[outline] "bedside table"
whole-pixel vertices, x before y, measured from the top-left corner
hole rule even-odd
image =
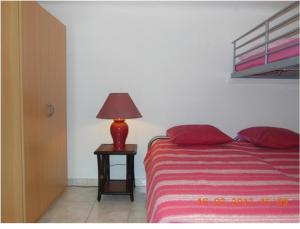
[[[125,149],[121,151],[117,151],[113,149],[113,144],[101,144],[94,153],[97,157],[98,167],[98,195],[97,200],[100,201],[102,194],[123,195],[130,195],[130,200],[134,202],[134,197],[133,193],[135,185],[134,166],[134,157],[137,152],[137,144],[126,144]],[[126,156],[126,180],[110,180],[110,155],[121,155]]]

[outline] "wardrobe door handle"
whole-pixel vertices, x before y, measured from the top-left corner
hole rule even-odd
[[[51,104],[47,104],[48,110],[48,117],[50,117],[54,115],[55,109],[53,105]]]

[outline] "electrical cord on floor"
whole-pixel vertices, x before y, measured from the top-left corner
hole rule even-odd
[[[97,185],[93,186],[89,186],[77,185],[69,185],[66,187],[80,187],[85,188],[98,187]],[[111,165],[110,166],[110,167],[117,166],[117,165],[126,166],[126,164],[113,164]]]
[[[110,166],[110,167],[117,166],[117,165],[126,166],[126,164],[113,164],[111,165]]]

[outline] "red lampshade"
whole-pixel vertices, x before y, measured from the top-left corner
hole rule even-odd
[[[103,119],[115,119],[111,125],[110,129],[113,140],[114,149],[119,151],[124,150],[127,136],[128,132],[128,126],[124,119],[137,118],[143,117],[142,116],[133,102],[128,93],[110,93],[96,117]]]
[[[142,116],[135,105],[128,93],[110,93],[99,112],[96,117],[102,119],[125,119],[138,118],[142,117]]]

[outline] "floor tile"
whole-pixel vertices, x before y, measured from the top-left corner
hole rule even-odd
[[[145,207],[141,207],[133,206],[135,207],[131,207],[130,210],[130,216],[134,217],[135,218],[141,218],[146,217],[146,209]]]
[[[50,221],[57,220],[69,220],[67,221],[74,220],[84,220],[88,217],[89,213],[92,209],[93,203],[83,202],[73,202],[59,201],[55,203],[54,203],[49,209],[41,218],[41,220],[52,220]]]
[[[146,217],[144,217],[138,218],[129,216],[128,223],[147,223]]]
[[[83,219],[52,219],[46,218],[42,218],[37,222],[40,223],[85,223],[85,220]]]
[[[130,209],[128,221],[130,223],[145,223],[146,221],[146,206],[145,195],[140,195],[142,196],[137,195],[136,197],[136,201],[134,201],[130,207]]]
[[[128,220],[116,219],[106,218],[108,219],[89,219],[84,222],[86,223],[128,223]]]
[[[68,187],[64,193],[63,193],[59,199],[59,201],[78,202],[87,202],[92,203],[96,201],[97,195],[97,188],[95,187]]]
[[[134,195],[135,198],[133,202],[130,201],[130,197],[127,195],[102,195],[100,203],[96,200],[97,196],[97,187],[68,187],[62,195],[48,210],[41,218],[38,222],[43,223],[84,223],[82,222],[91,223],[146,223],[146,195],[143,189],[136,188]]]
[[[93,220],[105,221],[106,222],[111,220],[121,222],[127,222],[129,216],[130,208],[130,200],[127,200],[127,202],[122,201],[122,202],[115,201],[97,202],[95,204],[88,218],[88,220],[92,219]]]

